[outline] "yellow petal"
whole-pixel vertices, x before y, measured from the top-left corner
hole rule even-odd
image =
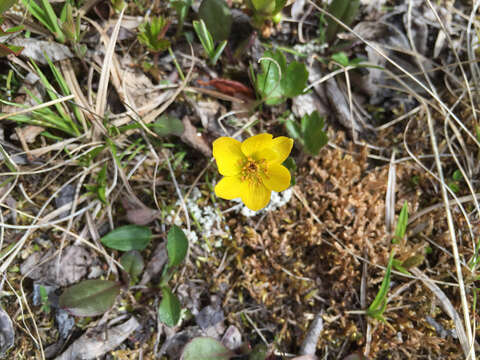
[[[242,142],[241,149],[244,155],[248,157],[252,156],[256,153],[260,151],[265,148],[270,148],[272,143],[273,136],[267,133],[256,135],[251,137]]]
[[[232,176],[228,176],[223,178],[219,181],[215,187],[215,194],[219,197],[225,199],[230,200],[241,197],[241,193],[242,183],[239,177]]]
[[[220,137],[213,142],[213,155],[216,161],[220,174],[227,176],[233,176],[239,174],[241,170],[241,164],[244,158],[241,149],[241,143],[233,138],[225,137]]]
[[[251,210],[256,211],[260,210],[266,206],[270,202],[271,191],[266,188],[262,183],[255,183],[246,181],[242,184],[241,195],[242,200],[247,207]]]
[[[293,145],[293,139],[286,137],[282,136],[276,138],[272,140],[272,150],[277,154],[277,158],[275,160],[276,163],[279,164],[283,163],[288,157],[292,149]]]
[[[269,164],[268,167],[267,174],[262,176],[264,184],[266,188],[274,191],[279,192],[286,190],[290,186],[291,178],[290,173],[287,168],[281,165],[275,164]]]

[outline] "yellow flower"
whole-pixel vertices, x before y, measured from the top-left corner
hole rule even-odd
[[[215,192],[217,196],[228,200],[240,198],[249,209],[257,211],[263,208],[269,203],[272,191],[281,192],[288,188],[291,180],[290,173],[287,168],[281,165],[290,154],[293,144],[293,140],[287,137],[278,137],[274,139],[271,134],[266,133],[250,137],[241,143],[233,138],[225,137],[220,137],[213,142],[213,155],[215,159],[220,173],[224,176],[215,187]]]

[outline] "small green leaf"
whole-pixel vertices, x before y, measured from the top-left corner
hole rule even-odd
[[[339,53],[334,54],[331,56],[332,60],[333,60],[343,66],[346,67],[349,65],[349,59],[347,55],[343,52],[339,52]]]
[[[218,42],[227,40],[230,34],[233,18],[229,7],[225,0],[203,0],[199,8],[199,18],[204,21],[212,37],[214,42]]]
[[[155,133],[161,136],[174,135],[179,136],[183,134],[184,130],[184,126],[181,120],[175,117],[163,115],[154,122],[152,128]]]
[[[294,61],[288,65],[286,73],[282,78],[281,85],[283,96],[291,98],[302,94],[307,84],[308,78],[308,72],[305,64]]]
[[[296,174],[297,166],[295,161],[292,157],[288,157],[283,163],[282,165],[286,167],[289,171],[291,176],[291,181],[290,186],[294,186],[296,183],[295,172]]]
[[[126,225],[117,228],[112,231],[103,237],[101,239],[102,244],[110,248],[123,251],[138,250],[144,250],[148,245],[151,239],[152,235],[151,231],[148,227],[135,225]]]
[[[383,321],[383,317],[382,315],[386,308],[387,297],[386,298],[390,285],[391,271],[394,260],[394,256],[393,251],[390,255],[389,261],[386,270],[385,275],[383,279],[379,290],[374,300],[369,307],[366,312],[369,316],[379,319]]]
[[[144,268],[144,262],[143,258],[140,253],[136,250],[132,250],[123,254],[120,260],[121,265],[122,265],[126,272],[130,275],[132,279],[136,279],[142,272]]]
[[[405,235],[408,222],[408,203],[405,201],[401,211],[398,219],[397,224],[395,231],[394,240],[397,242],[402,241]]]
[[[463,178],[463,176],[460,170],[459,171],[458,169],[454,171],[452,175],[452,179],[455,181],[461,181]]]
[[[192,340],[187,344],[183,350],[181,360],[228,360],[235,354],[227,348],[219,341],[209,337],[197,337]]]
[[[170,327],[175,326],[178,322],[180,318],[181,310],[181,305],[178,299],[171,291],[168,287],[164,286],[162,290],[163,297],[158,309],[158,317],[161,322]]]
[[[115,299],[120,292],[120,286],[117,282],[105,280],[85,280],[66,289],[60,297],[59,302],[60,307],[66,310],[74,316],[94,316],[101,315],[113,306]]]
[[[328,137],[325,131],[323,130],[324,126],[324,119],[319,114],[317,110],[312,113],[304,116],[301,120],[301,127],[303,140],[306,151],[312,155],[317,155],[322,147],[328,143]]]
[[[402,264],[403,267],[408,270],[410,268],[418,266],[422,264],[424,260],[424,256],[422,255],[413,255],[405,260]]]
[[[167,250],[169,261],[168,267],[178,266],[184,259],[187,253],[188,247],[188,240],[180,227],[173,225],[168,233],[167,238]]]

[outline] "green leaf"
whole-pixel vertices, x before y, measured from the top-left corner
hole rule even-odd
[[[277,50],[275,52],[267,51],[263,55],[261,63],[261,68],[262,72],[258,74],[255,85],[258,92],[267,105],[275,105],[283,102],[287,98],[296,96],[302,94],[308,80],[308,72],[305,65],[296,61],[291,62],[287,67],[285,55],[281,51]]]
[[[328,143],[328,137],[324,130],[324,119],[319,115],[318,111],[314,111],[314,112],[308,115],[303,116],[301,120],[301,128],[304,145],[306,151],[312,155],[317,155],[322,147]]]
[[[422,264],[424,260],[424,256],[422,255],[413,255],[405,260],[402,264],[403,267],[408,270],[410,268],[418,266]]]
[[[405,201],[399,216],[397,223],[396,230],[395,228],[394,241],[397,242],[402,241],[405,235],[408,222],[408,203]]]
[[[124,269],[129,274],[132,279],[136,279],[142,272],[144,268],[144,261],[142,255],[136,250],[132,250],[123,254],[121,258],[120,257],[120,262]]]
[[[7,56],[11,54],[16,55],[14,56],[19,56],[22,51],[24,48],[24,47],[0,43],[0,56]]]
[[[389,261],[386,270],[385,275],[383,279],[379,290],[374,300],[369,307],[366,312],[369,316],[382,320],[383,316],[382,315],[386,308],[386,301],[387,301],[386,297],[390,286],[391,270],[393,264],[394,258],[393,251],[390,255]]]
[[[281,79],[285,74],[287,68],[286,63],[286,59],[283,53],[277,50],[276,52],[266,51],[263,55],[261,65],[262,73],[257,76],[256,88],[262,99],[265,99],[266,104],[271,105],[279,104],[284,101],[281,85]]]
[[[282,91],[284,96],[291,98],[302,94],[306,86],[308,79],[308,72],[305,64],[294,61],[288,65],[287,70],[285,74],[281,80],[281,85]]]
[[[256,12],[260,13],[263,15],[269,15],[274,13],[276,6],[276,1],[274,0],[251,0],[252,3]]]
[[[218,42],[227,40],[230,34],[233,18],[229,7],[225,0],[203,0],[199,8],[199,18],[204,21],[212,37],[214,42]]]
[[[60,307],[66,310],[74,316],[94,316],[101,315],[113,306],[115,299],[120,292],[120,286],[117,282],[105,280],[85,280],[66,289],[60,297],[59,302]]]
[[[283,163],[282,165],[286,167],[289,171],[291,176],[291,181],[290,186],[294,186],[296,183],[295,172],[296,174],[297,166],[295,161],[292,157],[288,157]]]
[[[187,344],[183,350],[181,360],[228,360],[235,354],[227,348],[219,341],[209,337],[197,337],[192,340]]]
[[[151,231],[148,227],[135,225],[126,225],[117,228],[112,231],[103,237],[101,239],[102,244],[110,248],[123,251],[138,250],[144,250],[148,245],[151,239],[152,235]]]
[[[188,240],[180,227],[173,225],[169,231],[167,237],[167,250],[169,261],[168,267],[178,266],[184,259],[187,253],[188,249]]]
[[[162,290],[163,297],[158,309],[158,317],[161,322],[170,327],[175,326],[178,322],[180,318],[181,310],[181,305],[178,299],[171,291],[168,287],[164,286]]]
[[[461,181],[463,178],[463,176],[460,170],[459,171],[458,169],[454,171],[452,175],[452,179],[455,181]]]
[[[349,59],[347,55],[343,52],[339,52],[339,53],[334,54],[331,56],[332,60],[333,60],[343,66],[346,67],[349,65]]]
[[[155,133],[161,136],[174,135],[179,136],[183,134],[184,130],[184,126],[181,120],[175,117],[163,115],[154,122],[152,128]]]

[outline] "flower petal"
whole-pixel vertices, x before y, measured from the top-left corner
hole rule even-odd
[[[294,141],[290,138],[283,136],[279,136],[281,137],[274,138],[272,141],[272,146],[273,152],[274,150],[277,155],[277,157],[274,161],[278,164],[280,164],[284,162],[288,157],[292,149]]]
[[[251,210],[256,211],[260,210],[266,206],[267,206],[270,200],[271,191],[266,188],[262,183],[257,183],[245,181],[242,185],[241,192],[241,196],[242,200],[247,207]]]
[[[264,184],[266,188],[274,191],[279,192],[286,190],[290,185],[291,180],[291,176],[289,170],[285,167],[281,165],[275,164],[269,164],[268,167],[267,174],[262,176]]]
[[[233,138],[225,137],[221,137],[216,139],[213,143],[213,155],[216,161],[220,174],[227,176],[233,176],[239,174],[241,170],[241,163],[244,158],[241,148],[241,143]]]
[[[228,176],[223,178],[219,181],[215,187],[215,194],[219,197],[225,199],[230,200],[241,197],[241,193],[242,183],[240,178],[235,176]]]
[[[273,136],[267,133],[256,135],[251,137],[242,142],[241,149],[244,155],[248,157],[252,156],[259,151],[265,148],[270,148],[272,143]]]

